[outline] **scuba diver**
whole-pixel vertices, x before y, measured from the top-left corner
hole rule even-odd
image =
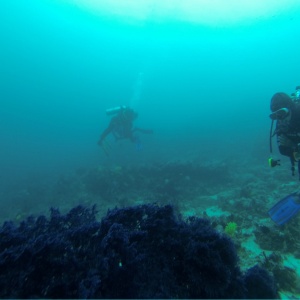
[[[295,163],[298,163],[298,168],[299,178],[300,180],[300,87],[296,87],[299,88],[299,96],[292,98],[287,94],[282,92],[274,94],[271,99],[271,103],[270,107],[272,112],[270,115],[272,122],[270,134],[270,150],[272,154],[272,149],[271,140],[274,135],[278,136],[277,137],[277,141],[279,152],[283,155],[289,157],[291,162],[292,168],[291,168],[293,177],[295,174]],[[271,167],[275,167],[275,166],[280,164],[280,160],[273,160],[271,157],[269,161]],[[274,132],[272,134],[272,129],[274,120],[276,120],[276,127]]]
[[[270,115],[271,121],[272,119],[270,134],[270,150],[271,156],[269,159],[269,166],[274,167],[280,165],[280,159],[276,160],[272,158],[272,137],[276,135],[279,153],[290,158],[292,175],[295,176],[295,165],[297,164],[299,179],[300,181],[300,86],[296,86],[296,92],[289,96],[288,94],[281,92],[275,93],[271,99],[270,107],[272,112]],[[300,191],[299,191],[287,196],[281,200],[273,207],[269,210],[269,214],[273,221],[275,221],[278,225],[282,225],[300,211]],[[273,133],[273,124],[276,120],[276,127]]]
[[[108,135],[111,134],[115,137],[116,140],[127,139],[136,144],[137,148],[140,148],[140,142],[139,138],[134,133],[139,132],[146,134],[150,134],[154,132],[150,130],[133,127],[133,123],[136,118],[137,120],[138,114],[134,110],[128,107],[124,106],[120,106],[110,109],[106,110],[106,115],[114,115],[111,120],[107,128],[102,133],[98,142],[98,145],[102,147],[106,154],[108,153],[109,144],[105,143],[105,140]]]

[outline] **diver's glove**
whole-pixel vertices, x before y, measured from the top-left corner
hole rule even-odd
[[[300,152],[294,152],[293,155],[294,160],[298,162],[300,159]]]
[[[293,154],[293,156],[294,160],[298,162],[299,160],[300,162],[300,144],[297,144],[297,146],[294,151]]]

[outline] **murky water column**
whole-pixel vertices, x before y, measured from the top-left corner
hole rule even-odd
[[[143,72],[139,72],[136,80],[133,86],[133,92],[132,96],[130,100],[130,107],[136,110],[137,110],[141,97],[143,85],[144,78],[144,74]]]

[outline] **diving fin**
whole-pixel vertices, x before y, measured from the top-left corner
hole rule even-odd
[[[274,205],[268,212],[269,215],[274,222],[278,225],[282,225],[284,224],[300,211],[300,191],[298,191],[287,196]]]

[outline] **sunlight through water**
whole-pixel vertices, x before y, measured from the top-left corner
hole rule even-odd
[[[155,22],[176,21],[182,21],[212,26],[221,26],[232,25],[250,22],[258,21],[279,16],[299,10],[300,4],[298,0],[233,0],[162,0],[84,0],[67,0],[67,1],[101,16],[116,17],[125,21],[136,22],[142,22],[151,21]]]

